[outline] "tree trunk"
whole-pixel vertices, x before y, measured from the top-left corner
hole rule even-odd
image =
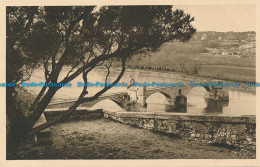
[[[6,143],[7,159],[17,159],[17,150],[21,144],[22,142],[26,140],[34,125],[40,117],[43,112],[58,89],[49,89],[48,91],[41,101],[37,103],[34,112],[33,110],[33,114],[28,117],[25,117],[21,111],[16,107],[15,91],[16,90],[11,88],[7,88],[6,105],[6,112],[8,119],[9,122],[10,120],[10,128],[7,134],[6,135]]]
[[[11,123],[11,126],[9,132],[6,136],[6,159],[10,160],[11,159],[18,159],[17,154],[18,149],[23,141],[27,140],[26,139],[27,134],[29,133],[32,128],[33,127],[27,126],[29,125],[28,122],[18,122],[16,123]]]
[[[33,126],[38,120],[44,111],[47,107],[49,103],[59,88],[55,87],[50,87],[49,89],[40,102],[37,103],[39,104],[36,104],[34,109],[32,113],[33,113],[33,114],[29,116],[29,120],[32,127],[33,127]]]

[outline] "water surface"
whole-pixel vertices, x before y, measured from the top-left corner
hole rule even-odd
[[[255,115],[256,109],[256,96],[255,91],[238,88],[233,88],[225,89],[229,94],[230,100],[227,102],[218,102],[206,101],[204,98],[206,91],[204,88],[194,88],[187,94],[187,101],[188,105],[187,109],[187,113],[196,114],[203,114],[226,115]],[[123,82],[129,83],[130,76],[133,76],[136,82],[148,82],[150,83],[155,82],[162,83],[166,82],[171,83],[184,82],[188,83],[192,81],[193,82],[204,82],[201,80],[206,80],[206,78],[201,78],[195,77],[174,73],[163,72],[159,72],[144,70],[127,70],[124,75],[120,81],[120,83]],[[173,106],[170,106],[167,100],[163,94],[159,93],[155,93],[147,99],[147,112],[173,112]],[[79,76],[71,82],[72,87],[62,88],[58,91],[52,100],[53,101],[76,99],[82,91],[82,87],[78,87],[77,84],[79,82],[83,82],[82,76]],[[88,81],[93,83],[100,82],[104,82],[106,74],[106,68],[100,68],[93,71],[88,74]],[[113,102],[109,100],[104,100],[95,105],[94,108],[104,108],[110,110],[123,110]],[[44,82],[44,76],[43,69],[40,68],[34,72],[29,82]],[[127,87],[113,87],[105,93],[115,93],[119,92],[126,91]],[[119,73],[120,71],[116,70],[112,70],[108,81],[113,82]],[[93,95],[93,94],[102,89],[101,87],[92,87],[88,88],[89,96]],[[27,87],[28,90],[34,93],[38,93],[41,89],[38,87]],[[66,74],[68,70],[66,66],[62,71],[59,80],[61,80]]]

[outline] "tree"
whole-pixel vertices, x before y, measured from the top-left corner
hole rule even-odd
[[[31,73],[39,64],[43,64],[45,77],[45,83],[57,83],[64,84],[69,82],[81,75],[86,84],[88,80],[87,76],[90,71],[99,66],[105,66],[107,74],[103,81],[108,82],[110,73],[110,69],[115,61],[121,63],[121,71],[113,83],[119,82],[125,71],[126,60],[136,54],[158,49],[164,43],[173,40],[188,41],[196,31],[190,23],[195,19],[181,10],[172,11],[172,6],[106,6],[99,8],[92,6],[81,6],[73,7],[67,6],[65,7],[7,7],[7,82],[14,82],[17,84],[23,80],[26,72],[28,79]],[[42,87],[39,93],[30,107],[30,114],[26,118],[17,108],[7,108],[7,115],[11,122],[11,129],[7,139],[11,145],[16,145],[29,134],[43,129],[56,122],[45,124],[35,129],[32,128],[46,108],[54,95],[62,87]],[[81,103],[97,99],[101,95],[112,87],[107,86],[92,96],[84,97],[88,94],[87,87],[83,87],[82,91],[77,100],[68,110],[68,115],[75,110]],[[60,73],[63,67],[67,65],[71,67],[67,74],[64,78],[60,78]],[[9,90],[7,104],[14,101],[12,100],[14,89]],[[14,74],[9,76],[8,72]]]

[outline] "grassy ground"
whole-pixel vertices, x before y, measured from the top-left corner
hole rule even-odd
[[[243,82],[255,82],[256,74],[256,68],[255,70],[256,62],[256,58],[251,56],[246,55],[241,57],[213,55],[208,53],[203,53],[203,47],[201,43],[197,42],[190,42],[185,43],[168,43],[163,45],[158,51],[149,53],[149,55],[135,55],[132,59],[127,62],[128,67],[133,68],[156,69],[160,69],[168,71],[184,72],[192,75],[195,74],[201,76],[215,78],[223,79],[236,81]],[[195,67],[198,68],[198,70],[195,70]]]
[[[18,154],[20,159],[232,159],[251,158],[255,158],[255,152],[240,152],[233,149],[197,143],[196,143],[171,136],[166,136],[146,130],[140,129],[117,123],[104,119],[99,119],[99,120],[71,122],[56,125],[52,127],[51,126],[54,145],[50,146],[38,146],[29,142],[21,147]]]
[[[256,76],[256,69],[253,67],[246,67],[234,66],[216,65],[202,65],[199,71],[198,75],[204,77],[208,77],[219,78],[219,79],[235,81],[242,82],[255,82]]]

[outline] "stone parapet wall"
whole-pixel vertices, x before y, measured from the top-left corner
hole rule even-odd
[[[109,118],[122,123],[138,127],[176,135],[192,140],[204,143],[213,143],[226,144],[240,149],[251,150],[256,150],[256,120],[255,116],[224,116],[202,115],[193,115],[185,113],[159,113],[137,112],[118,112],[104,111],[104,117]]]
[[[230,145],[240,149],[249,150],[256,150],[256,116],[229,116],[199,115],[183,113],[161,113],[139,112],[124,112],[108,111],[100,109],[94,110],[90,110],[83,107],[79,107],[76,111],[72,113],[69,117],[63,120],[63,122],[70,121],[84,120],[91,119],[96,119],[104,117],[129,125],[150,130],[154,130],[160,132],[177,135],[186,139],[195,141],[203,143],[214,143]],[[67,108],[56,108],[50,109],[45,110],[44,114],[47,122],[57,120],[67,114]]]
[[[95,119],[102,118],[103,116],[103,110],[101,109],[92,110],[84,108],[78,107],[76,111],[75,111],[71,114],[65,119],[62,119],[62,122],[71,121],[83,120],[90,119]],[[65,108],[57,108],[53,109],[46,109],[44,113],[45,119],[46,117],[47,122],[54,121],[55,121],[59,119],[67,114],[67,109]]]
[[[54,102],[51,103],[47,106],[47,111],[49,111],[48,109],[56,109],[54,110],[58,109],[62,109],[61,108],[65,109],[71,106],[75,103],[76,99],[74,100],[68,100],[64,101]],[[79,107],[83,107],[83,104],[80,104]]]

